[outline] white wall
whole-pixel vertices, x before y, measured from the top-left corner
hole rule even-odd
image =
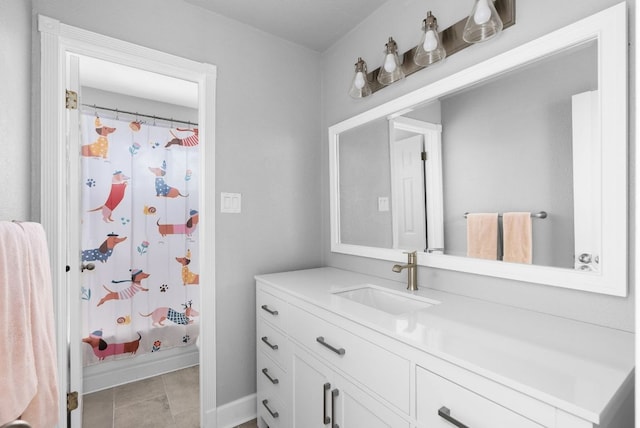
[[[347,93],[353,74],[353,65],[359,56],[366,60],[370,70],[378,68],[382,60],[384,46],[389,36],[393,36],[402,52],[416,45],[421,34],[421,21],[430,9],[437,18],[440,28],[445,28],[467,15],[473,1],[455,2],[444,0],[391,0],[375,11],[350,33],[322,55],[323,104],[322,108],[323,142],[323,236],[325,264],[403,281],[405,276],[390,271],[394,263],[331,253],[330,247],[327,127],[498,54],[620,2],[615,0],[517,1],[517,13],[516,24],[492,41],[470,47],[446,59],[444,63],[417,73],[364,99],[356,100],[350,98]],[[630,294],[628,298],[621,298],[442,270],[420,268],[418,275],[419,285],[571,318],[630,331],[634,330],[635,273],[633,243],[631,238]],[[635,1],[628,2],[632,41],[635,33]],[[635,124],[632,120],[630,134],[630,160],[635,157]],[[634,64],[635,48],[631,45],[630,64]],[[635,166],[630,162],[631,177],[635,177]],[[629,235],[633,236],[634,226],[632,222]],[[635,216],[632,203],[631,219]],[[630,89],[635,89],[632,77]],[[631,118],[635,114],[632,105]]]
[[[37,152],[30,156],[29,131],[32,121],[38,123],[38,65],[34,64],[36,75],[29,80],[31,39],[39,36],[31,27],[31,11],[58,19],[64,23],[194,60],[213,64],[218,67],[216,111],[216,188],[206,189],[218,200],[220,192],[240,192],[243,198],[241,214],[218,214],[216,218],[216,260],[209,261],[216,264],[217,306],[217,390],[218,406],[255,393],[255,274],[319,266],[321,262],[320,207],[320,130],[318,118],[320,113],[319,57],[317,53],[177,0],[163,0],[161,7],[155,0],[115,0],[107,3],[93,0],[3,0],[0,4],[0,30],[3,78],[0,84],[0,162],[4,183],[18,183],[7,192],[0,212],[2,217],[38,219],[38,205],[29,201],[29,192],[39,193],[37,183],[29,184],[29,170],[39,162],[37,128],[31,146]],[[32,114],[29,99],[30,91],[35,91]]]

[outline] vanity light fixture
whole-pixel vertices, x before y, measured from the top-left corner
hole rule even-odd
[[[362,98],[371,95],[371,87],[370,87],[367,75],[367,66],[365,62],[360,56],[355,64],[355,72],[354,76],[349,93],[350,96],[354,98]]]
[[[425,67],[438,62],[444,59],[446,55],[446,51],[443,46],[437,31],[437,18],[429,11],[426,18],[423,21],[423,35],[416,49],[413,59],[416,65]]]
[[[500,33],[503,28],[503,23],[493,3],[493,0],[475,0],[475,3],[465,25],[462,36],[464,40],[469,43],[476,43],[488,40]]]
[[[383,65],[380,69],[377,79],[380,84],[387,85],[404,78],[405,76],[397,51],[397,44],[390,36],[389,39],[385,46],[385,55]]]
[[[516,17],[515,8],[516,0],[473,0],[474,4],[471,14],[446,28],[440,32],[437,31],[437,21],[430,11],[423,21],[423,36],[419,45],[399,55],[396,42],[390,36],[385,51],[385,57],[383,65],[379,68],[367,73],[366,64],[363,60],[362,70],[358,69],[359,58],[356,64],[356,74],[353,79],[349,95],[355,98],[362,98],[374,93],[395,81],[399,80],[431,65],[464,49],[472,44],[488,40],[494,37],[503,30],[515,24]],[[361,89],[357,87],[363,85]]]

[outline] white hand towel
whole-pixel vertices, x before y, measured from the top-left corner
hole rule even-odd
[[[503,231],[504,253],[503,260],[509,262],[532,264],[532,229],[531,214],[528,212],[510,212],[503,214]]]
[[[467,216],[467,256],[477,258],[497,260],[498,231],[498,213],[469,213]]]

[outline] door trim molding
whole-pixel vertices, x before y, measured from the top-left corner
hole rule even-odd
[[[73,187],[81,185],[72,179],[79,174],[68,167],[67,153],[79,153],[79,148],[67,141],[64,97],[68,76],[67,55],[73,54],[89,56],[194,82],[198,84],[198,99],[201,165],[199,185],[201,189],[215,188],[215,86],[217,69],[214,65],[193,61],[67,25],[55,19],[38,15],[38,29],[40,36],[40,170],[40,220],[47,234],[54,288],[54,308],[56,316],[57,362],[61,403],[59,417],[61,427],[66,425],[66,395],[70,373],[67,364],[71,303],[76,303],[75,296],[79,296],[80,256],[78,234],[68,226],[80,212],[73,212],[74,203],[68,195],[78,193]],[[201,311],[200,380],[200,413],[202,427],[216,427],[216,359],[215,312]],[[215,196],[202,191],[200,195],[200,253],[203,260],[215,260]],[[201,301],[215,309],[215,263],[203,263],[201,267]],[[65,267],[70,265],[71,269],[67,274]]]

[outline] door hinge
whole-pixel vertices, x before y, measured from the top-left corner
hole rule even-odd
[[[428,155],[426,151],[422,151],[424,152],[421,152],[421,159],[422,161],[426,161],[428,159]]]
[[[78,407],[78,392],[74,391],[72,392],[67,393],[67,412],[70,412],[77,409]]]
[[[77,109],[78,107],[78,96],[76,92],[68,90],[66,90],[65,107],[68,109]]]

